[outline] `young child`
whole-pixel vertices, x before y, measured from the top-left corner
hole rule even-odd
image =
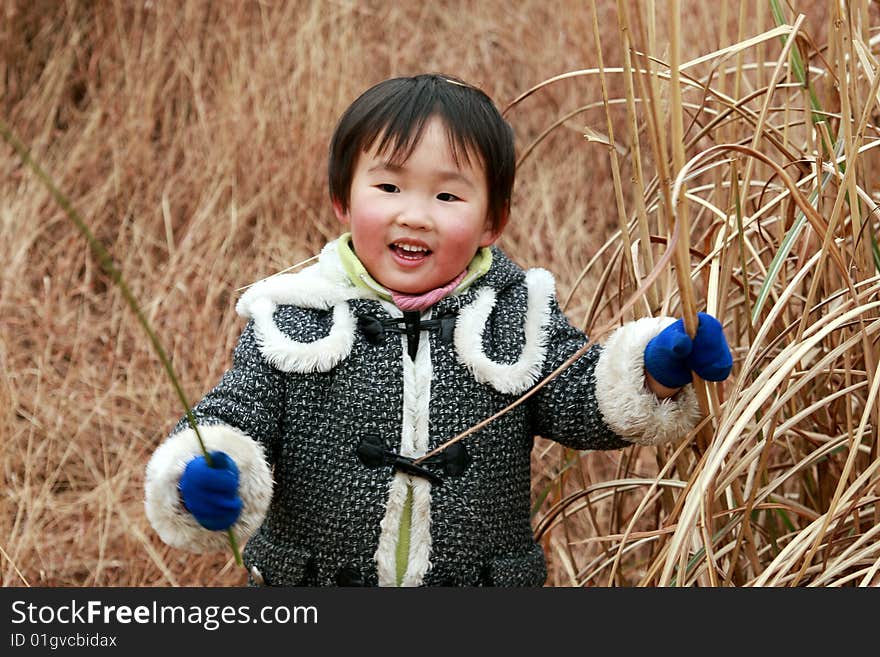
[[[419,463],[414,460],[516,400],[583,346],[588,338],[566,320],[556,301],[553,276],[543,269],[522,270],[494,246],[508,220],[515,165],[513,131],[484,92],[448,75],[421,75],[387,80],[365,91],[342,115],[330,144],[329,187],[334,213],[349,232],[323,247],[319,262],[295,274],[273,276],[250,287],[235,307],[248,321],[235,350],[233,365],[193,411],[212,461],[209,468],[185,417],[152,456],[146,471],[146,515],[164,542],[190,551],[227,550],[227,527],[246,545],[243,554],[251,585],[541,586],[546,578],[545,558],[530,525],[530,452],[537,434],[581,450],[656,444],[686,435],[699,417],[690,371],[715,382],[727,378],[733,362],[718,320],[702,313],[694,341],[673,318],[647,318],[623,325],[526,401],[476,433]]]

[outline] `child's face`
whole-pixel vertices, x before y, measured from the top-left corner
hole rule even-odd
[[[400,166],[393,165],[374,149],[359,156],[352,179],[348,210],[344,212],[334,203],[335,214],[351,231],[354,250],[373,278],[389,289],[407,293],[422,293],[444,285],[465,269],[479,248],[493,243],[499,237],[488,219],[488,190],[484,172],[478,158],[472,156],[470,164],[461,157],[458,166],[452,156],[444,124],[437,117],[430,120],[410,157]]]

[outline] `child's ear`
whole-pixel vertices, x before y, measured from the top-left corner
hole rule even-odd
[[[480,243],[480,247],[488,247],[499,239],[507,223],[509,214],[506,209],[496,227],[493,224],[491,217],[487,217],[484,231]]]
[[[348,212],[343,210],[342,205],[340,201],[335,198],[332,202],[334,213],[338,220],[344,225],[349,226],[349,221]]]

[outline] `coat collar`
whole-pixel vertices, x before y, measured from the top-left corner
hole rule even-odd
[[[434,313],[439,314],[450,311],[456,312],[472,303],[481,290],[488,288],[494,290],[496,294],[501,293],[510,286],[522,283],[525,277],[525,272],[504,254],[496,245],[490,246],[492,257],[492,264],[488,272],[459,294],[451,295],[440,300],[434,307]]]
[[[255,307],[265,305],[266,299],[274,305],[293,305],[306,308],[327,310],[342,302],[359,298],[379,298],[376,293],[368,288],[356,286],[351,283],[339,257],[337,240],[325,244],[320,254],[318,263],[292,274],[278,274],[261,280],[251,286],[242,296],[236,304],[236,311],[242,316],[250,319],[254,317]]]
[[[356,299],[384,300],[386,296],[373,286],[353,284],[339,251],[339,240],[333,240],[325,245],[321,251],[318,263],[292,274],[278,274],[259,281],[251,286],[240,298],[236,305],[237,314],[250,319],[254,317],[255,303],[259,306],[265,305],[266,298],[274,305],[293,305],[305,308],[328,310],[341,302]],[[444,298],[434,306],[437,312],[458,310],[472,301],[476,292],[487,286],[499,292],[512,285],[522,282],[524,278],[524,271],[509,259],[498,247],[493,245],[490,249],[492,262],[488,272],[476,279],[461,292]]]
[[[431,309],[435,316],[451,312],[457,315],[453,342],[459,361],[468,368],[479,382],[489,384],[501,393],[517,394],[526,390],[539,379],[543,366],[555,287],[552,275],[542,268],[524,271],[493,245],[491,269],[462,293],[444,298]],[[318,263],[294,274],[277,275],[258,282],[245,292],[236,305],[238,313],[253,321],[255,335],[261,353],[268,362],[282,371],[303,373],[329,371],[348,356],[354,343],[357,326],[356,315],[363,310],[364,304],[355,300],[372,300],[388,306],[372,289],[352,284],[340,261],[335,240],[323,248]],[[496,362],[484,351],[484,337],[496,342],[501,336],[496,332],[508,330],[503,326],[494,326],[492,336],[484,336],[499,298],[509,298],[504,293],[510,286],[523,285],[527,291],[526,302],[506,311],[517,325],[513,330],[523,330],[524,341],[521,352],[514,361]],[[274,312],[281,304],[332,312],[332,325],[327,336],[307,342],[298,341],[294,327],[277,325]]]

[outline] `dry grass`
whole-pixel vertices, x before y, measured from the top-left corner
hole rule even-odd
[[[520,264],[552,268],[571,317],[598,339],[628,300],[624,317],[705,309],[724,320],[737,363],[728,383],[704,388],[708,417],[704,430],[669,448],[575,455],[541,439],[534,455],[535,524],[550,559],[550,585],[854,585],[878,583],[878,355],[877,198],[868,173],[876,166],[876,7],[851,2],[853,15],[837,16],[834,2],[801,2],[783,8],[788,37],[794,24],[819,107],[815,109],[783,54],[780,35],[748,41],[776,27],[766,3],[683,3],[681,32],[666,20],[667,3],[627,3],[631,50],[622,47],[616,2],[600,2],[595,23],[588,3],[501,2],[391,3],[185,3],[119,2],[7,2],[0,28],[0,113],[110,249],[170,355],[191,401],[207,390],[226,367],[241,325],[233,309],[237,288],[308,257],[339,231],[326,200],[325,148],[338,113],[365,87],[388,76],[438,69],[480,85],[506,109],[522,153],[512,224],[501,244]],[[182,410],[142,330],[68,218],[10,148],[0,149],[0,368],[3,506],[0,510],[0,570],[3,586],[232,585],[245,582],[228,553],[194,558],[160,543],[142,511],[143,467]],[[677,258],[661,264],[666,248],[687,248]],[[674,224],[688,226],[670,246]],[[680,99],[669,82],[680,75]],[[834,147],[846,167],[834,167]]]

